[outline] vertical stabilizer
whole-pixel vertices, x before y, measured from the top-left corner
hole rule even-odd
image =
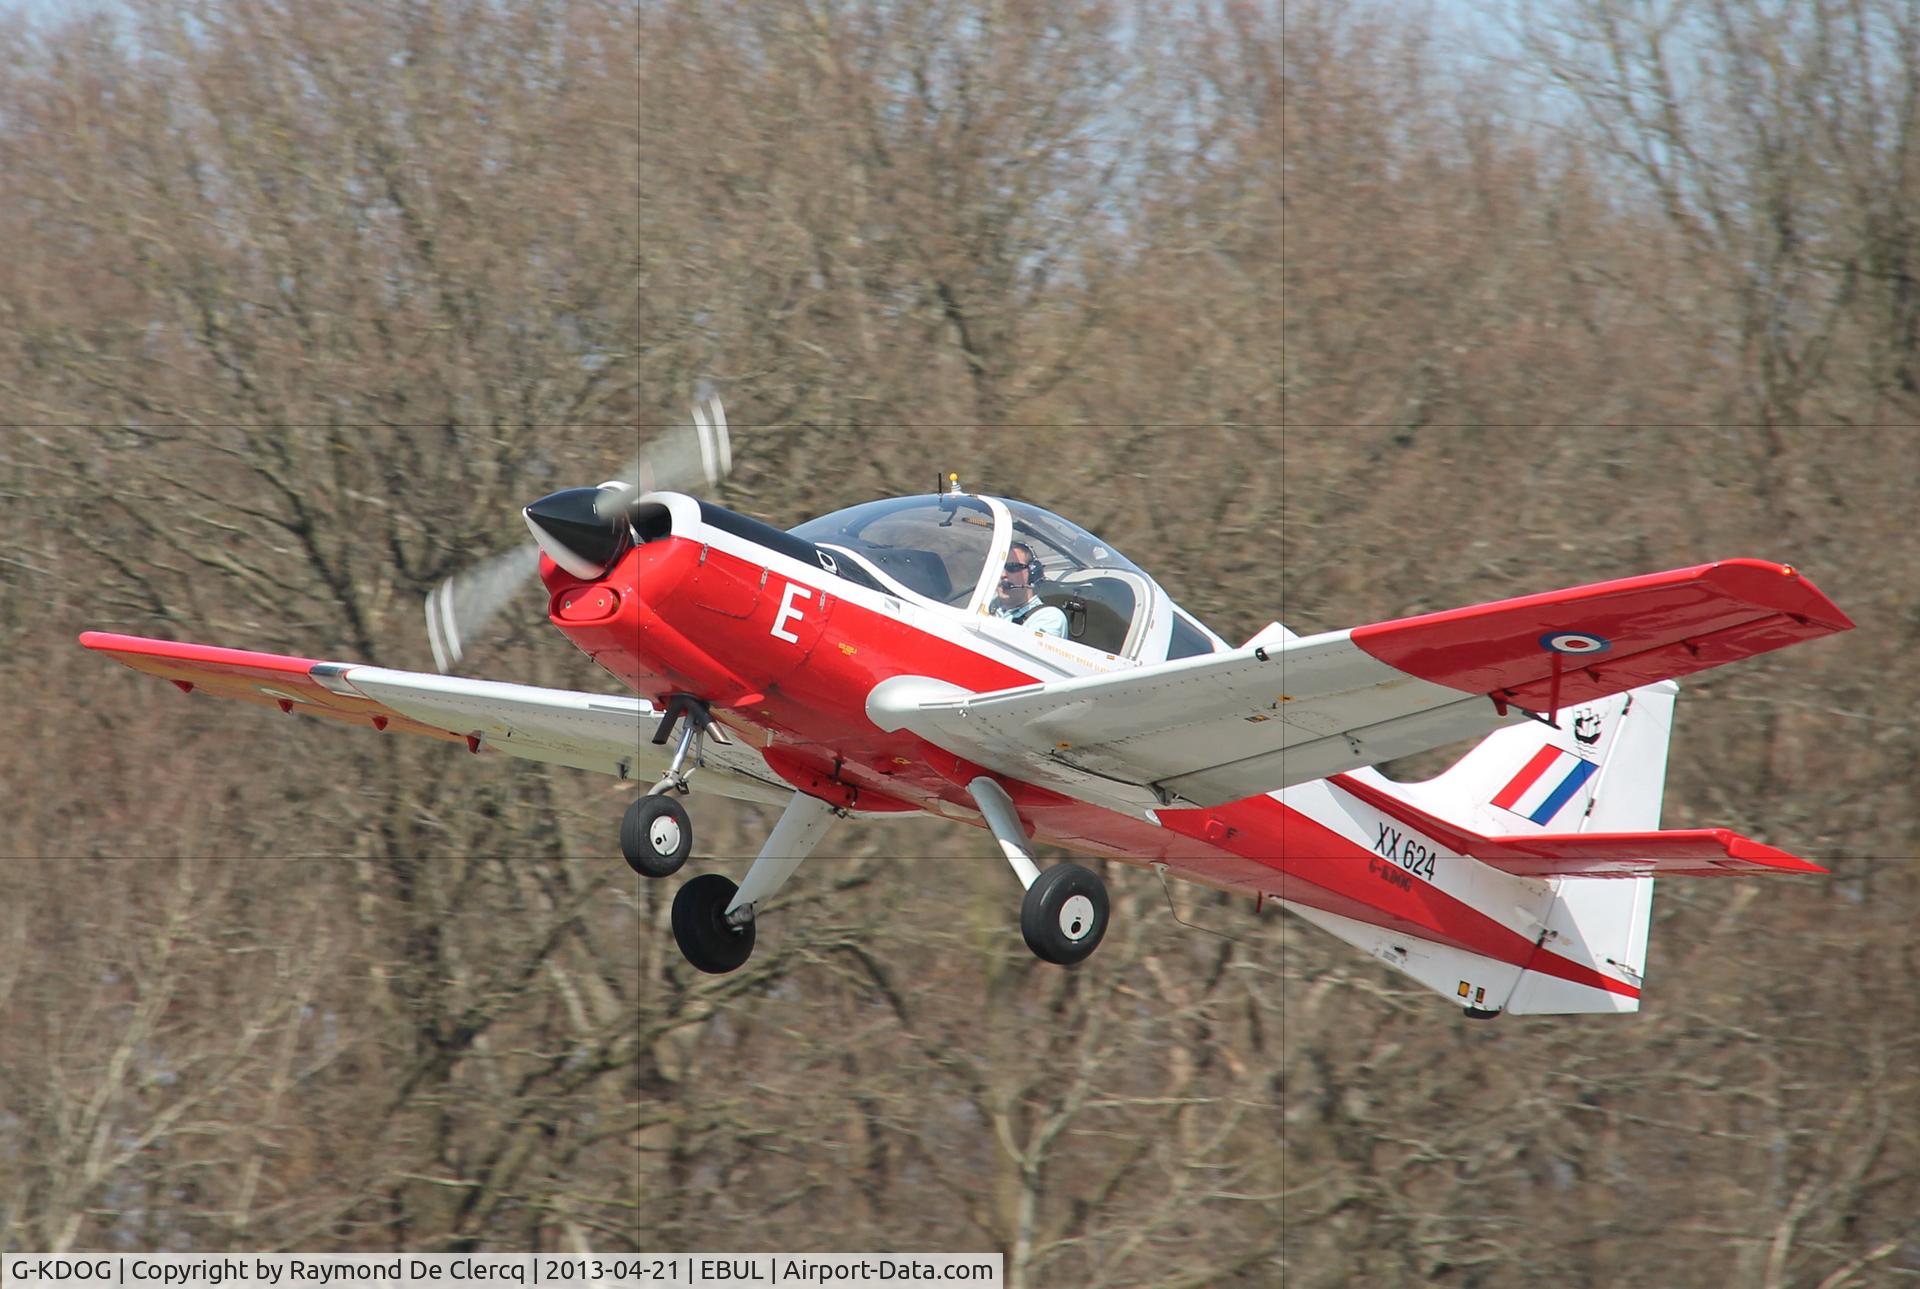
[[[1496,730],[1442,775],[1422,783],[1392,784],[1395,794],[1462,828],[1488,836],[1651,831],[1659,828],[1677,684],[1666,681],[1561,712],[1557,729],[1536,721]]]

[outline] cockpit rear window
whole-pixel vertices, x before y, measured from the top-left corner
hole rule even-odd
[[[1201,627],[1183,613],[1176,610],[1174,614],[1168,656],[1169,661],[1217,652],[1219,648],[1216,640],[1203,631]]]

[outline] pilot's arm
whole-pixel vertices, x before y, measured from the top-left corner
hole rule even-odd
[[[1019,625],[1055,636],[1065,638],[1068,630],[1068,619],[1064,611],[1057,606],[1043,605],[1019,621]]]

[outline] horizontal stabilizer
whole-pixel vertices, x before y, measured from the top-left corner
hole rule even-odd
[[[1399,797],[1386,782],[1370,782],[1352,775],[1338,775],[1330,783],[1458,852],[1514,875],[1532,878],[1608,878],[1822,874],[1828,869],[1725,829],[1484,836],[1449,822]]]
[[[1596,878],[1748,876],[1770,873],[1821,874],[1828,869],[1722,828],[1609,834],[1553,834],[1488,838],[1474,850],[1475,857],[1494,867],[1519,876],[1539,878],[1575,877]]]

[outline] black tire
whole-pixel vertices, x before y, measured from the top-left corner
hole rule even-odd
[[[640,875],[651,878],[664,878],[678,871],[690,853],[692,841],[692,825],[686,810],[675,797],[664,794],[651,794],[634,799],[626,812],[620,831],[620,845],[627,863]]]
[[[736,927],[728,924],[725,911],[738,889],[735,883],[720,874],[710,873],[691,878],[676,894],[670,916],[676,942],[688,962],[699,971],[710,974],[727,974],[744,965],[753,951],[756,927],[751,919]]]
[[[1104,882],[1099,876],[1079,864],[1058,864],[1043,871],[1027,892],[1022,904],[1021,929],[1028,946],[1042,961],[1069,966],[1081,962],[1097,948],[1107,930],[1109,902]]]

